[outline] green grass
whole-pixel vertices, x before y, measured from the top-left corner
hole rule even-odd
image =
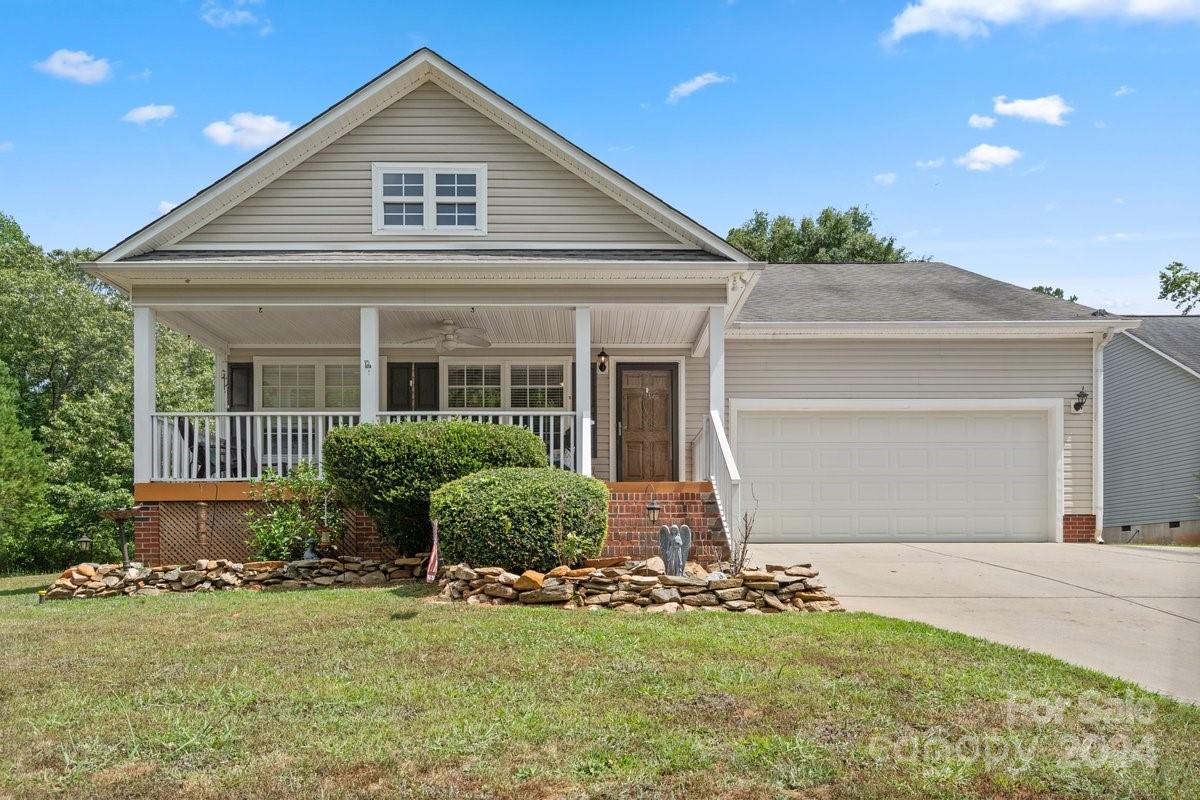
[[[247,592],[35,604],[46,577],[0,578],[0,797],[67,796],[197,798],[256,797],[550,798],[1055,797],[1200,798],[1200,709],[1165,700],[1126,683],[1045,657],[916,624],[862,614],[745,616],[722,614],[643,616],[536,608],[479,608],[428,603],[424,587],[255,594]],[[1073,701],[1059,720],[1005,719],[1011,694]],[[1121,737],[1154,748],[1127,762],[1080,758],[1080,745],[1103,742],[1119,756]],[[1081,713],[1080,705],[1110,699],[1133,700],[1141,717]],[[976,746],[1017,756],[992,762],[973,756]]]

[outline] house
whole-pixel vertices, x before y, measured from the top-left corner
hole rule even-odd
[[[247,483],[264,469],[319,459],[324,435],[333,425],[457,416],[528,427],[546,442],[548,463],[603,478],[612,484],[610,550],[627,555],[649,547],[653,530],[640,513],[649,495],[667,502],[663,518],[694,520],[719,548],[743,510],[755,509],[758,540],[791,542],[894,539],[1092,541],[1099,508],[1097,353],[1112,332],[1137,325],[942,264],[776,265],[756,263],[711,231],[589,155],[430,50],[423,48],[97,259],[91,272],[130,294],[134,308],[135,497],[148,508],[136,530],[143,558],[168,561],[240,548]],[[161,413],[154,408],[155,322],[190,335],[217,354],[213,413]],[[368,522],[357,520],[354,546],[364,553],[378,545]]]
[[[1117,336],[1105,350],[1104,417],[1104,502],[1103,534],[1106,542],[1200,543],[1200,317],[1178,316],[1141,317],[1141,326]]]

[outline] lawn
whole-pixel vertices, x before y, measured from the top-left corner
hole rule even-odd
[[[1146,693],[1126,683],[1044,657],[915,624],[862,614],[747,616],[698,613],[670,617],[518,607],[480,608],[429,603],[424,587],[187,595],[35,604],[46,577],[0,578],[0,797],[400,797],[404,798],[891,797],[1200,797],[1200,710]]]

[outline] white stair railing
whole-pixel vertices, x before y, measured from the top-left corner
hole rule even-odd
[[[732,554],[735,547],[736,532],[734,526],[739,524],[741,513],[741,478],[718,411],[714,409],[705,417],[703,426],[690,445],[694,480],[706,480],[711,482],[728,545]]]

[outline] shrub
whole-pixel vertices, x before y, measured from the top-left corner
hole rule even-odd
[[[282,477],[268,468],[261,479],[252,485],[251,494],[260,501],[260,508],[252,508],[246,515],[251,537],[247,544],[255,558],[265,560],[289,560],[301,557],[310,542],[320,542],[325,552],[330,551],[329,543],[340,540],[344,527],[344,511],[335,500],[329,483],[318,476],[316,470],[306,461],[302,461]]]
[[[338,428],[330,432],[324,447],[325,471],[339,499],[348,506],[363,511],[376,521],[382,534],[405,553],[425,552],[430,546],[429,494],[444,484],[483,469],[508,466],[527,467],[544,466],[547,461],[545,446],[538,436],[520,427],[453,420],[445,421],[374,424]]]
[[[479,566],[500,566],[515,572],[530,569],[545,571],[562,564],[600,555],[607,533],[609,491],[602,481],[551,467],[490,469],[451,482],[432,493],[431,516],[439,522],[439,547],[443,563],[465,562]]]

